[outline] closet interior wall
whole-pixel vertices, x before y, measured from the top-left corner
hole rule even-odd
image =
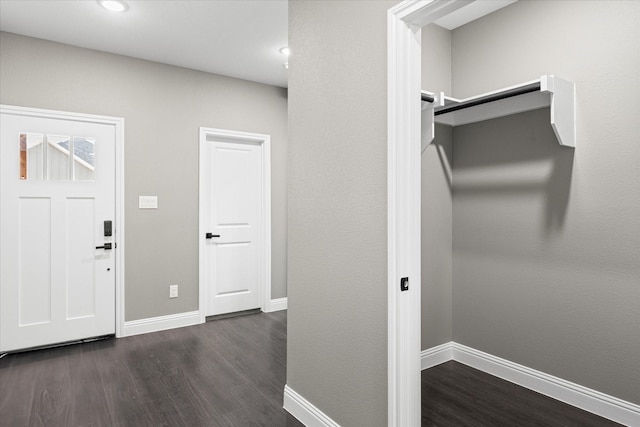
[[[430,144],[422,155],[421,184],[422,193],[421,204],[421,274],[422,286],[421,290],[422,310],[421,349],[426,349],[452,341],[452,172],[451,168],[452,150],[451,138],[452,127],[436,124],[434,141]],[[428,25],[422,29],[422,88],[433,88],[433,92],[451,93],[451,31],[435,25]]]
[[[576,150],[559,146],[550,125],[548,108],[453,128],[452,135],[452,300],[427,301],[434,285],[429,272],[434,263],[424,263],[423,350],[447,339],[431,339],[438,327],[429,311],[439,304],[451,307],[451,331],[453,341],[637,404],[640,400],[640,333],[640,158],[640,84],[640,3],[623,1],[555,2],[519,2],[451,31],[451,83],[454,97],[467,97],[537,78],[548,73],[576,82],[577,138]],[[433,183],[425,186],[428,176],[423,178],[423,250],[437,247],[438,241],[428,242],[433,212]],[[438,75],[424,65],[433,48],[433,38],[423,43],[423,75]]]

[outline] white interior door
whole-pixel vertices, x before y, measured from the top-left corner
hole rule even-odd
[[[204,218],[202,222],[204,230],[204,275],[206,298],[206,316],[257,308],[261,306],[263,283],[263,269],[265,244],[263,231],[264,217],[263,155],[264,145],[253,140],[225,140],[218,138],[207,138],[201,145],[202,155],[201,185],[203,185]]]
[[[1,194],[0,217],[1,232],[0,253],[0,351],[4,352],[115,333],[115,246],[113,221],[110,236],[105,236],[105,221],[115,220],[115,125],[44,116],[16,114],[4,109],[0,117],[0,186]]]

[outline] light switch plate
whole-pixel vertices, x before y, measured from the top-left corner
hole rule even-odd
[[[157,209],[158,207],[158,197],[156,196],[139,196],[139,209]]]
[[[177,298],[178,296],[178,285],[171,285],[169,288],[169,298]]]

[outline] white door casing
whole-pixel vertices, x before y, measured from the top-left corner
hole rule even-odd
[[[119,334],[122,326],[121,291],[123,272],[123,238],[121,192],[123,119],[9,106],[2,106],[0,112],[0,187],[1,191],[0,220],[2,238],[0,244],[0,351],[4,352],[111,334]],[[104,237],[104,220],[112,220],[112,236]],[[113,250],[95,248],[111,242]]]
[[[420,241],[421,195],[421,108],[420,96],[421,72],[421,28],[470,4],[475,0],[430,0],[412,1],[406,0],[389,9],[387,22],[388,38],[387,76],[388,82],[388,170],[388,387],[388,426],[420,426],[421,412],[420,370],[421,266]],[[400,291],[400,282],[403,277],[409,278],[409,291]]]
[[[251,309],[268,307],[270,297],[270,137],[266,135],[206,128],[200,128],[200,224],[199,228],[200,260],[200,309],[202,322],[207,316]]]

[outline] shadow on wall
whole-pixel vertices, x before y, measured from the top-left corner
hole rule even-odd
[[[453,188],[453,180],[451,166],[452,163],[451,158],[452,158],[451,151],[451,143],[445,144],[438,141],[437,136],[432,143],[436,150],[443,174],[447,182],[447,187],[450,194],[452,194]]]
[[[453,152],[454,182],[453,191],[455,196],[470,198],[477,197],[487,199],[498,198],[500,206],[507,206],[510,200],[533,208],[541,204],[532,205],[528,202],[539,196],[544,198],[542,217],[544,218],[542,225],[543,233],[548,236],[562,230],[567,213],[571,184],[574,155],[575,149],[560,146],[550,124],[550,112],[548,108],[537,110],[453,128],[454,147]]]

